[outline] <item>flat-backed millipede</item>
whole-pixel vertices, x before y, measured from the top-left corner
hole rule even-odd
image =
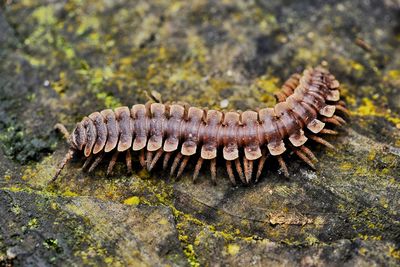
[[[302,75],[294,73],[284,84],[280,92],[275,94],[278,103],[272,108],[265,108],[254,111],[249,110],[242,112],[223,112],[215,110],[208,110],[174,104],[169,105],[158,103],[138,104],[131,107],[122,107],[94,112],[77,124],[70,136],[63,125],[56,126],[67,136],[70,147],[53,178],[53,182],[69,160],[78,152],[82,151],[86,159],[82,168],[92,172],[109,152],[112,156],[107,169],[107,174],[111,173],[119,154],[124,152],[128,171],[132,171],[131,151],[137,152],[141,166],[151,171],[163,156],[163,168],[171,166],[170,174],[179,177],[187,166],[189,158],[197,156],[197,162],[194,166],[193,178],[195,181],[204,162],[209,161],[212,182],[216,183],[217,156],[222,155],[230,182],[236,185],[235,172],[244,184],[248,184],[251,180],[258,181],[268,157],[276,158],[284,175],[288,176],[288,170],[282,155],[288,149],[314,169],[315,155],[304,144],[310,139],[331,148],[331,144],[322,138],[319,134],[338,134],[333,130],[324,128],[327,123],[338,126],[345,124],[345,120],[336,114],[337,111],[347,113],[344,102],[340,100],[339,83],[332,74],[322,67],[305,69]]]

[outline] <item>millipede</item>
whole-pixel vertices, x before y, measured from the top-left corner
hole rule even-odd
[[[63,125],[57,123],[56,128],[63,132],[68,141],[70,148],[60,163],[52,181],[56,180],[67,163],[79,152],[86,158],[82,169],[92,172],[108,153],[111,157],[107,169],[107,176],[111,173],[120,154],[124,154],[128,172],[132,173],[132,155],[137,156],[140,165],[150,171],[160,162],[165,170],[170,167],[170,175],[180,177],[188,164],[190,158],[196,159],[193,172],[193,181],[197,180],[201,167],[207,163],[211,172],[211,180],[215,184],[217,180],[217,157],[222,158],[225,166],[227,175],[234,186],[238,177],[243,184],[258,181],[265,165],[271,159],[277,159],[282,174],[289,176],[288,168],[283,157],[284,153],[291,152],[315,170],[316,156],[305,144],[310,140],[333,149],[333,145],[320,135],[337,135],[337,131],[326,128],[327,125],[342,126],[347,122],[340,116],[348,113],[344,101],[340,100],[340,84],[326,68],[318,67],[305,69],[302,74],[293,74],[283,85],[280,91],[275,94],[277,102],[273,108],[265,108],[241,112],[210,110],[176,104],[151,103],[134,105],[130,108],[126,106],[94,112],[77,123],[75,128],[70,135]]]

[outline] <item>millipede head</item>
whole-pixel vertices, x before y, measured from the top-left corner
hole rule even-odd
[[[77,123],[77,124],[70,137],[70,138],[69,142],[72,147],[73,148],[77,150],[82,150],[86,143],[87,137],[85,127],[81,124],[83,123]]]

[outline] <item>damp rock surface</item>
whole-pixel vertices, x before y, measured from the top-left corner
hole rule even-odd
[[[46,1],[5,1],[0,9],[0,265],[164,266],[397,266],[400,262],[400,5],[397,1],[198,1],[192,4],[187,1]],[[340,81],[342,94],[351,112],[347,125],[339,129],[340,135],[327,139],[336,146],[336,152],[315,144],[310,145],[319,159],[316,171],[311,170],[292,154],[287,156],[290,178],[285,178],[279,173],[276,162],[269,161],[260,181],[250,186],[231,187],[223,167],[218,168],[217,186],[212,185],[209,172],[203,170],[196,185],[191,182],[191,164],[180,180],[169,178],[160,168],[150,174],[140,168],[135,156],[133,175],[128,175],[123,162],[118,162],[113,176],[105,176],[106,161],[92,175],[80,171],[82,161],[77,158],[69,164],[55,184],[48,184],[67,148],[66,142],[52,129],[57,121],[72,129],[75,123],[93,111],[146,102],[149,95],[167,102],[177,102],[223,110],[271,107],[275,102],[273,94],[291,74],[319,64],[325,65]]]

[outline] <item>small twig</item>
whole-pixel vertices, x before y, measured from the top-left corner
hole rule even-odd
[[[373,49],[364,39],[360,38],[356,38],[355,40],[355,44],[360,47],[364,50],[368,52],[371,52]]]

